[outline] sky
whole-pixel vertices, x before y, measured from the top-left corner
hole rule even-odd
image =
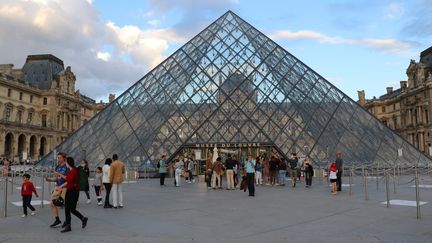
[[[265,0],[125,0],[0,0],[0,64],[10,63],[21,69],[28,54],[52,54],[63,60],[65,65],[71,67],[77,78],[76,87],[81,93],[94,99],[107,101],[109,92],[118,96],[203,29],[227,11],[231,10],[262,32],[355,100],[358,90],[365,90],[367,99],[384,94],[386,87],[399,88],[399,81],[407,79],[406,70],[411,59],[418,61],[420,52],[432,46],[432,0],[302,0]]]

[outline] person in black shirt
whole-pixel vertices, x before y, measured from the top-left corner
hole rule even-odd
[[[312,165],[310,163],[309,158],[306,157],[304,161],[304,172],[305,178],[306,188],[309,188],[311,186],[312,182],[312,180],[314,173]]]
[[[234,167],[236,164],[237,163],[233,160],[232,159],[231,155],[228,155],[228,157],[225,162],[226,173],[227,179],[227,190],[234,190],[234,170],[233,172]]]
[[[341,191],[342,183],[341,176],[342,178],[343,166],[343,162],[342,157],[341,159],[342,154],[339,150],[337,153],[336,151],[336,158],[335,162],[337,167],[337,182],[336,180],[337,187],[337,191]]]
[[[275,156],[272,156],[270,162],[269,161],[270,173],[270,183],[273,187],[276,184],[277,178],[278,165],[279,163]]]

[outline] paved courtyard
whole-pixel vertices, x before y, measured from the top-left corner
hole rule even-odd
[[[79,220],[73,216],[72,221],[72,232],[61,234],[59,228],[53,229],[48,227],[53,221],[48,205],[43,208],[37,207],[37,215],[21,218],[22,208],[11,204],[19,200],[19,191],[15,189],[13,195],[9,195],[8,218],[0,218],[0,242],[180,242],[184,243],[201,242],[312,242],[432,242],[432,188],[426,185],[432,185],[431,177],[423,177],[421,183],[425,185],[421,190],[421,200],[427,202],[421,208],[422,219],[416,220],[416,207],[394,205],[389,209],[380,202],[386,201],[385,185],[382,178],[377,191],[375,179],[371,178],[368,184],[369,200],[365,201],[361,177],[356,177],[352,189],[352,196],[348,194],[349,187],[344,187],[342,193],[332,196],[326,182],[315,181],[313,187],[307,190],[301,182],[296,188],[288,187],[256,187],[256,197],[250,197],[242,191],[207,190],[204,183],[184,184],[178,188],[174,187],[171,178],[167,180],[167,187],[160,187],[157,179],[148,179],[126,184],[124,188],[125,205],[123,209],[106,209],[96,205],[92,191],[93,200],[91,204],[85,204],[85,193],[81,194],[78,210],[89,217],[88,227],[82,231]],[[393,184],[390,185],[392,199],[415,200],[415,190],[412,186],[411,177],[402,179],[397,189],[397,194],[393,194]],[[64,211],[60,210],[61,219],[64,220]],[[3,190],[0,199],[3,206]],[[348,178],[344,178],[344,183],[348,182]]]

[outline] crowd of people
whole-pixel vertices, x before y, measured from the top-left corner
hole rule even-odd
[[[300,173],[303,173],[305,181],[305,188],[312,187],[312,179],[314,175],[314,169],[307,156],[300,163],[296,153],[292,153],[287,161],[274,155],[267,159],[250,155],[242,163],[234,156],[228,155],[225,161],[220,157],[213,161],[211,153],[206,161],[206,168],[205,179],[208,189],[222,189],[223,176],[226,175],[226,190],[240,189],[248,192],[251,197],[255,197],[255,186],[285,186],[287,172],[290,177],[292,187],[296,187],[297,183],[301,178]],[[76,209],[80,191],[84,191],[87,198],[87,203],[91,203],[89,181],[90,171],[87,160],[83,160],[77,168],[73,157],[67,157],[65,153],[57,153],[57,164],[52,178],[45,178],[49,182],[55,182],[55,186],[51,196],[51,212],[55,221],[49,226],[53,228],[59,226],[62,222],[59,215],[59,209],[64,207],[65,219],[62,225],[61,233],[71,231],[71,213],[80,219],[82,229],[87,226],[88,219]],[[111,158],[107,158],[103,167],[96,167],[93,185],[97,200],[97,205],[115,209],[124,207],[123,196],[123,184],[125,172],[125,165],[115,153]],[[169,165],[166,160],[166,156],[162,155],[157,164],[158,171],[160,175],[160,185],[165,187],[165,177],[170,166],[174,171],[175,176],[174,185],[178,188],[181,184],[181,176],[183,175],[187,183],[194,183],[193,170],[196,164],[194,160],[188,156],[184,158],[176,159]],[[334,196],[341,190],[343,161],[341,152],[336,152],[336,159],[329,167],[329,177],[331,184],[331,192]],[[30,179],[30,174],[24,174],[21,189],[24,217],[28,216],[27,207],[31,210],[31,215],[35,215],[35,209],[31,204],[32,194],[38,195],[36,190]],[[102,204],[102,194],[105,190],[105,200]],[[111,193],[113,204],[109,203]]]
[[[287,173],[289,175],[291,184],[293,188],[304,178],[305,188],[311,188],[314,174],[314,169],[312,164],[308,157],[299,158],[296,153],[292,153],[288,160],[274,155],[267,159],[250,155],[242,162],[235,156],[228,154],[224,162],[220,156],[213,162],[213,154],[209,152],[205,167],[205,180],[208,189],[222,189],[223,176],[226,176],[226,190],[245,189],[249,190],[249,196],[255,196],[255,186],[285,186]],[[184,170],[184,176],[187,182],[191,183],[193,174],[192,170],[195,163],[191,157],[187,156],[183,159],[174,159],[173,163],[169,165],[166,160],[166,155],[162,155],[157,165],[160,176],[160,185],[165,187],[165,178],[170,166],[174,171],[175,178],[174,185],[178,187],[181,183],[181,178]],[[335,161],[330,167],[328,172],[330,181],[337,187],[331,193],[335,195],[337,191],[341,191],[342,163],[341,152],[337,152]],[[242,182],[238,183],[241,177]]]

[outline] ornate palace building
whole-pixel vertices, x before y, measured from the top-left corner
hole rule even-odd
[[[366,108],[369,112],[373,114],[386,125],[402,136],[418,149],[428,155],[432,157],[432,125],[431,121],[432,115],[432,46],[421,53],[419,62],[411,60],[406,72],[408,77],[408,81],[400,81],[400,88],[395,90],[391,87],[387,87],[387,93],[377,98],[369,99],[365,99],[365,94],[364,90],[358,92],[359,104]]]
[[[63,61],[52,55],[29,55],[22,69],[14,69],[12,64],[0,64],[0,155],[16,162],[26,160],[34,161],[46,154],[71,134],[75,130],[84,124],[99,111],[105,107],[104,103],[97,103],[92,99],[80,94],[80,90],[75,90],[76,78],[70,67],[64,68]],[[110,95],[110,100],[115,98]]]

